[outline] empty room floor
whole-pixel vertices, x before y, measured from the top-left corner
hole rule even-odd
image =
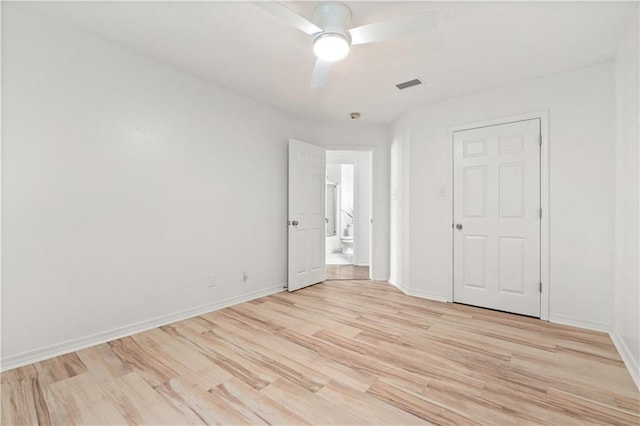
[[[331,252],[326,254],[326,265],[349,265],[353,264],[353,256],[337,252]]]
[[[554,324],[515,315],[409,297],[387,283],[371,281],[327,282],[291,293],[280,293],[2,373],[2,424],[189,424],[431,424],[639,424],[639,394],[607,334]]]
[[[326,265],[326,280],[369,280],[369,266],[343,265]]]

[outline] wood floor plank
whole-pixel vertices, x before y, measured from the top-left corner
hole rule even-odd
[[[431,402],[416,393],[401,389],[382,380],[377,380],[367,391],[367,393],[381,400],[397,407],[415,416],[434,424],[445,425],[470,424],[480,424],[474,421],[469,417],[461,416],[451,411],[446,408]]]
[[[160,359],[181,377],[190,377],[193,384],[207,390],[217,385],[232,376],[223,369],[218,366],[215,361],[205,355],[196,347],[191,346],[188,341],[180,339],[168,332],[171,327],[164,327],[159,329],[153,329],[146,332],[133,336],[134,340],[141,345],[153,349],[153,353],[160,355]]]
[[[104,391],[114,402],[119,411],[129,424],[133,424],[137,425],[144,424],[183,424],[188,421],[174,406],[168,403],[143,379],[136,372],[132,372],[127,374],[100,382],[100,386]]]
[[[260,391],[264,395],[290,408],[304,418],[307,423],[316,425],[339,424],[357,425],[362,424],[369,424],[364,418],[359,416],[355,413],[346,405],[336,405],[322,398],[315,394],[297,386],[284,379],[278,379]]]
[[[52,424],[84,424],[88,425],[109,424],[128,424],[114,402],[90,374],[82,374],[50,384],[50,388],[58,405],[61,409],[55,412],[64,414],[64,418],[57,417],[53,419]]]
[[[264,366],[278,376],[286,379],[312,392],[316,392],[329,382],[330,378],[319,374],[315,371],[303,363],[300,363],[272,349],[268,346],[264,346],[248,338],[243,338],[238,334],[225,330],[219,329],[215,331],[215,336],[230,344],[237,347],[241,347],[243,352],[245,352],[257,363]]]
[[[34,365],[40,384],[44,386],[54,383],[58,381],[67,379],[83,373],[87,371],[86,367],[82,362],[77,353],[73,351],[73,353],[66,354],[50,359],[35,363]]]
[[[202,419],[202,423],[212,425],[224,425],[267,424],[264,420],[260,419],[256,416],[247,417],[246,413],[235,410],[234,407],[227,402],[215,396],[196,387],[192,386],[181,378],[173,378],[164,386],[167,391],[167,395],[182,402],[182,407],[186,407],[194,413],[198,418]]]
[[[595,362],[591,359],[575,356],[570,357],[561,352],[552,354],[541,352],[537,356],[525,355],[515,352],[512,357],[511,365],[532,371],[537,371],[543,366],[547,378],[554,379],[561,383],[568,383],[578,388],[599,390],[604,389],[623,392],[632,386],[628,373],[623,366],[617,368],[606,362],[602,363]]]
[[[336,321],[331,318],[324,315],[320,315],[312,310],[304,310],[300,309],[296,306],[284,307],[284,306],[272,303],[266,303],[262,305],[266,310],[270,309],[281,314],[315,326],[309,334],[310,335],[318,331],[325,329],[329,329],[336,333],[349,337],[354,336],[361,332],[360,328],[354,327],[344,323],[343,321]],[[294,327],[298,330],[301,328]]]
[[[548,390],[548,401],[553,404],[561,406],[565,410],[586,421],[598,423],[607,423],[623,425],[636,425],[640,424],[640,416],[636,414],[630,413],[622,409],[616,409],[606,405],[597,403],[590,399],[584,398],[550,387]]]
[[[326,280],[369,280],[369,266],[344,265],[326,265]]]
[[[326,282],[290,293],[282,292],[2,373],[1,418],[2,425],[53,424],[391,424],[583,425],[600,424],[640,425],[640,395],[608,335],[465,305],[443,303],[407,296],[386,282],[345,280]]]
[[[399,376],[395,370],[399,369],[410,374],[415,378],[419,378],[422,387],[426,386],[430,381],[437,378],[447,380],[460,386],[482,387],[484,382],[468,377],[464,374],[458,374],[447,369],[444,364],[441,368],[435,365],[433,357],[424,357],[423,354],[412,351],[408,347],[396,346],[386,350],[388,346],[364,344],[351,339],[344,338],[327,331],[322,331],[313,336],[317,338],[335,345],[361,354],[384,364],[387,368],[378,370],[380,377],[386,377],[390,379]]]
[[[209,355],[210,359],[221,368],[225,370],[232,376],[244,382],[253,388],[260,389],[266,386],[278,378],[277,374],[263,365],[244,349],[228,345],[210,331],[204,335],[195,342],[204,352]]]
[[[267,397],[262,393],[250,387],[235,378],[230,380],[218,386],[210,391],[213,396],[223,399],[236,410],[244,413],[247,418],[251,412],[259,419],[273,425],[302,425],[307,423],[300,415],[296,414],[294,410],[287,408],[288,404],[280,404]]]
[[[362,391],[366,390],[376,378],[365,372],[352,369],[330,359],[320,356],[314,351],[295,344],[275,334],[266,333],[230,316],[216,318],[216,323],[222,326],[216,330],[219,334],[221,329],[226,330],[244,339],[252,342],[250,346],[258,347],[264,350],[268,347],[269,358],[280,356],[284,359],[294,361],[294,363],[301,364],[314,373],[305,373],[309,376],[315,377],[318,382],[327,383],[327,378],[340,377],[342,382],[346,385]]]
[[[34,379],[22,379],[12,383],[3,383],[1,399],[2,403],[1,418],[1,424],[6,425],[12,424],[25,425],[50,424],[51,422],[49,411],[45,404],[42,403],[42,398],[41,391],[38,387],[38,382]]]
[[[134,371],[129,365],[116,355],[108,344],[102,344],[77,351],[78,356],[91,375],[98,379],[103,379],[117,377]]]
[[[12,383],[20,381],[26,379],[32,379],[37,377],[38,373],[35,367],[35,364],[30,364],[25,366],[2,372],[0,378],[1,383]]]
[[[640,399],[636,397],[637,398],[626,396],[620,395],[614,392],[613,396],[617,407],[624,409],[636,414],[640,414]]]
[[[348,406],[357,415],[365,420],[366,424],[388,424],[419,425],[430,424],[430,423],[412,414],[406,412],[393,405],[382,401],[364,392],[360,392],[345,385],[336,380],[334,380],[322,388],[317,394],[322,398],[337,406]]]
[[[125,337],[108,343],[114,353],[138,371],[145,380],[152,386],[158,386],[172,378],[177,377],[179,374],[175,371],[161,362],[155,355],[154,357],[152,348],[147,348],[149,351],[142,347],[131,337]],[[138,335],[145,334],[140,332]]]
[[[548,400],[546,391],[535,393],[522,392],[509,386],[505,386],[501,383],[491,381],[486,383],[481,395],[488,400],[499,401],[503,404],[513,407],[518,407],[519,412],[538,418],[540,420],[533,423],[537,424],[564,425],[581,425],[585,424],[584,419],[580,419],[565,412],[561,406],[551,404]]]
[[[334,344],[320,340],[287,330],[282,330],[277,333],[298,344],[315,350],[324,357],[329,358],[346,366],[356,370],[364,371],[376,377],[384,377],[391,381],[400,385],[419,392],[428,384],[428,379],[414,373],[407,371],[402,368],[395,365],[380,361],[361,352],[353,351],[348,348],[336,346]]]

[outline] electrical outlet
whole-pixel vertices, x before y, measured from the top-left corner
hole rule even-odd
[[[209,274],[207,278],[208,288],[215,288],[217,285],[217,280],[216,275],[212,274]]]

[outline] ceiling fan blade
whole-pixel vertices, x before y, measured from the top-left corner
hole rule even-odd
[[[352,45],[371,43],[426,32],[436,28],[438,23],[438,16],[436,12],[428,12],[420,14],[407,16],[365,25],[353,28],[349,30],[352,40]]]
[[[254,3],[259,7],[300,30],[310,35],[318,33],[323,30],[305,18],[297,14],[280,3],[273,1],[259,1]]]
[[[324,85],[330,69],[331,63],[332,62],[324,61],[318,58],[314,66],[310,83],[310,88],[318,88]]]

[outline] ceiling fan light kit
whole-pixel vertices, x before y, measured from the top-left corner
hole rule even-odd
[[[314,42],[313,41],[314,52],[317,57],[325,61],[332,62],[342,59],[348,55],[350,48],[350,40],[345,36],[341,34],[324,32],[315,37]]]
[[[325,61],[332,62],[342,59],[348,55],[351,44],[351,39],[348,33],[345,29],[350,24],[352,14],[350,9],[344,4],[337,2],[328,1],[319,4],[314,10],[313,23],[323,30],[315,35],[313,43],[314,52],[317,57]]]
[[[263,1],[255,4],[273,15],[300,30],[313,37],[313,50],[318,59],[313,69],[310,85],[311,88],[317,88],[323,85],[328,75],[331,63],[344,58],[348,55],[352,45],[372,43],[414,34],[431,30],[437,26],[437,15],[432,12],[392,19],[348,29],[352,16],[351,10],[345,4],[334,1],[325,1],[316,6],[312,20],[310,21],[277,2]]]

